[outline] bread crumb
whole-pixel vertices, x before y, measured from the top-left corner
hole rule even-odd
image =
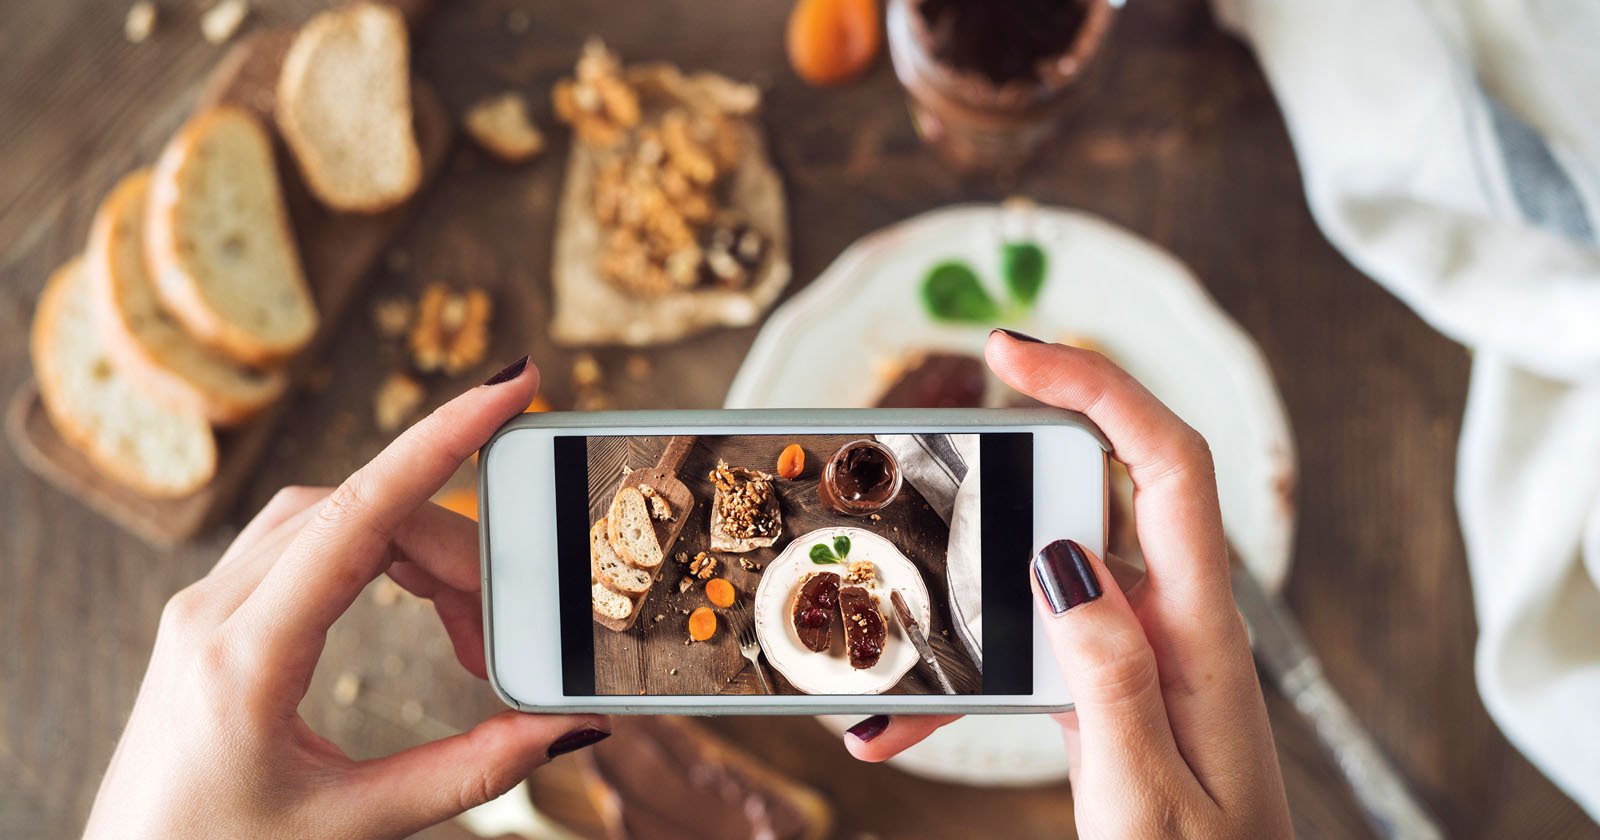
[[[380,431],[391,432],[403,426],[419,409],[425,397],[425,390],[417,381],[404,373],[394,372],[379,387],[374,398],[375,420]]]
[[[687,575],[680,579],[678,590],[680,594],[685,592],[693,586],[695,580],[690,576]]]
[[[152,0],[139,0],[129,7],[124,23],[124,33],[126,38],[130,43],[137,44],[143,43],[152,34],[158,18],[158,10]]]
[[[346,707],[353,705],[360,693],[362,685],[359,676],[350,671],[343,671],[336,678],[333,687],[333,700],[336,705]]]
[[[874,522],[878,522],[882,520],[882,516],[876,513],[872,513],[869,517],[870,520]]]
[[[414,315],[414,306],[410,301],[402,297],[389,297],[377,301],[372,308],[372,321],[380,337],[391,340],[397,340],[403,337],[411,328]]]
[[[481,101],[471,107],[465,115],[464,123],[468,133],[480,146],[503,162],[515,164],[525,162],[538,155],[543,150],[545,143],[543,135],[531,120],[527,99],[516,92],[506,92]]]
[[[231,39],[238,31],[250,12],[250,7],[246,0],[220,0],[200,17],[200,28],[205,39],[212,44],[222,44]]]
[[[676,667],[669,669],[668,674],[672,676],[676,676],[679,672],[677,668]]]

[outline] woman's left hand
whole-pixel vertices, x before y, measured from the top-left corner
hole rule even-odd
[[[434,605],[466,671],[485,676],[477,527],[472,521],[431,504],[428,499],[501,424],[527,406],[538,387],[538,372],[524,360],[514,376],[461,395],[416,425],[336,489],[290,488],[280,492],[244,529],[207,576],[175,595],[164,610],[150,663],[130,718],[92,809],[86,837],[403,836],[451,817],[506,792],[548,758],[598,741],[609,732],[606,718],[592,715],[540,716],[505,711],[458,735],[382,758],[356,762],[314,731],[298,713],[330,627],[370,581],[383,574]]]

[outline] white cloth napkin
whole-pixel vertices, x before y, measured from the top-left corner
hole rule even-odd
[[[1512,742],[1592,816],[1600,820],[1600,459],[1600,56],[1600,2],[1570,0],[1213,0],[1219,19],[1253,46],[1285,114],[1311,209],[1324,234],[1350,261],[1401,298],[1441,332],[1475,349],[1473,377],[1458,454],[1457,504],[1465,535],[1479,624],[1477,678],[1487,709]]]
[[[983,665],[982,650],[982,618],[980,456],[979,436],[974,434],[918,434],[914,435],[879,435],[875,438],[893,452],[902,472],[903,480],[917,489],[935,512],[950,526],[945,560],[948,602],[957,637],[981,673]]]

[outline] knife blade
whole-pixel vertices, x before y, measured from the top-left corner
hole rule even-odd
[[[1431,840],[1443,837],[1442,830],[1326,679],[1321,664],[1304,635],[1283,604],[1265,590],[1248,570],[1236,561],[1230,571],[1235,602],[1246,623],[1257,663],[1312,727],[1323,747],[1333,758],[1361,804],[1369,822],[1380,837]]]
[[[937,679],[944,693],[953,695],[957,693],[942,667],[938,662],[931,646],[921,630],[899,590],[892,590],[890,598],[894,613],[924,662],[929,666]]]

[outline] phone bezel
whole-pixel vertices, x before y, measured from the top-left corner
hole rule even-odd
[[[497,431],[479,453],[479,518],[485,653],[490,685],[507,706],[526,712],[591,712],[629,714],[818,714],[864,712],[916,713],[1053,713],[1072,708],[1053,663],[1039,617],[1033,617],[1035,691],[1029,695],[788,695],[761,697],[751,702],[744,696],[571,696],[560,693],[538,695],[538,702],[525,702],[506,687],[498,654],[492,544],[491,477],[501,469],[494,449],[507,435],[526,430],[543,431],[542,441],[555,434],[614,434],[632,432],[654,435],[718,433],[807,434],[835,431],[914,429],[918,431],[983,432],[1018,431],[1035,433],[1034,509],[1071,501],[1065,496],[1099,494],[1097,533],[1058,533],[1060,517],[1034,517],[1033,551],[1056,538],[1071,537],[1103,555],[1109,515],[1108,462],[1110,446],[1102,432],[1080,413],[1050,408],[1019,409],[738,409],[699,411],[550,412],[519,415]],[[561,686],[559,593],[547,586],[550,633],[546,638],[546,654],[518,656],[514,683],[522,683],[530,672],[541,684]],[[1046,482],[1045,450],[1066,445],[1087,447],[1078,457],[1089,458],[1088,446],[1098,451],[1099,476],[1068,485],[1055,476]],[[547,557],[557,557],[554,513],[542,522]],[[554,500],[554,469],[547,459],[544,491]],[[1083,434],[1063,436],[1050,433],[1069,429]],[[1036,702],[1040,697],[1065,698],[1062,702]]]

